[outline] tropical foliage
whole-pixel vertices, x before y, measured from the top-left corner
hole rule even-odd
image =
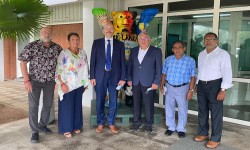
[[[0,0],[0,38],[15,38],[17,37],[23,39],[27,39],[31,36],[32,36],[35,31],[40,28],[47,23],[48,23],[51,12],[48,7],[44,3],[43,5],[43,0]]]

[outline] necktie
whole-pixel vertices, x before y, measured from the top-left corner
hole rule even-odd
[[[107,47],[106,58],[106,70],[110,71],[111,69],[111,47],[110,40],[106,40],[108,41]]]

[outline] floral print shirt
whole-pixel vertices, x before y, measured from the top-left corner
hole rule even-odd
[[[55,73],[56,69],[57,59],[59,55],[62,50],[61,46],[53,42],[51,44],[49,48],[46,48],[41,40],[37,40],[28,44],[21,53],[17,59],[21,61],[25,61],[29,62],[29,75],[30,79],[36,81],[41,82],[45,82],[54,81],[55,79]]]
[[[87,87],[89,83],[89,73],[87,56],[84,50],[80,49],[78,55],[73,54],[70,50],[66,49],[59,54],[56,72],[56,81],[58,85],[58,93],[60,100],[63,100],[63,97],[64,93],[61,88],[59,78],[58,80],[58,75],[62,76],[61,77],[61,80],[68,86],[69,90],[68,92],[69,92],[82,86]]]

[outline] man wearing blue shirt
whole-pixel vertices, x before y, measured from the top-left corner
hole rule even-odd
[[[166,58],[163,68],[162,72],[160,88],[161,92],[165,95],[165,106],[166,120],[166,124],[168,128],[164,134],[171,136],[174,131],[178,131],[178,136],[181,138],[185,137],[186,128],[185,127],[187,122],[188,102],[192,98],[193,90],[195,82],[195,60],[191,57],[184,54],[184,52],[186,49],[185,43],[181,41],[177,41],[173,43],[172,52],[173,50],[174,54]],[[175,111],[176,103],[178,106],[178,123],[176,126],[175,119]],[[165,84],[165,89],[164,87]]]

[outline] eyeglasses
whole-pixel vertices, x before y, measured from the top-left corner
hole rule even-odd
[[[145,37],[147,38],[139,38],[139,40],[143,41],[151,39],[149,38]]]
[[[206,42],[210,41],[214,41],[218,39],[215,38],[211,39],[213,38],[209,39],[205,39],[204,41]]]

